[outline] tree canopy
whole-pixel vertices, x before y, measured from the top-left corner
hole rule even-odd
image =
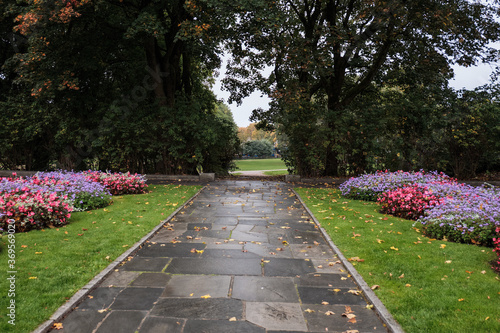
[[[481,3],[463,0],[447,1],[428,0],[424,1],[308,0],[284,0],[269,2],[241,16],[233,39],[227,44],[234,57],[225,80],[226,87],[233,92],[232,100],[239,102],[256,88],[272,97],[270,110],[255,109],[253,116],[264,127],[281,129],[290,139],[290,149],[299,174],[311,173],[335,175],[339,173],[340,141],[336,135],[339,131],[339,120],[349,108],[378,84],[399,79],[401,85],[413,85],[440,82],[446,87],[446,80],[452,77],[451,64],[469,66],[481,61],[489,61],[498,57],[498,51],[489,44],[500,39],[500,27],[497,21],[498,2]],[[307,143],[318,135],[322,136],[323,147],[315,153]],[[270,75],[263,74],[264,65],[272,67]],[[318,129],[310,135],[304,133],[304,129]]]
[[[476,172],[459,164],[476,165],[475,170],[498,164],[494,158],[486,159],[482,148],[499,149],[490,139],[496,136],[498,106],[494,89],[471,92],[457,92],[448,88],[447,82],[453,75],[451,64],[466,66],[497,60],[500,53],[490,44],[500,40],[499,1],[438,0],[408,1],[348,0],[61,0],[21,0],[12,2],[0,1],[0,62],[0,109],[0,165],[5,168],[49,169],[58,167],[70,169],[92,168],[170,173],[193,173],[200,164],[207,171],[225,172],[239,146],[236,126],[226,107],[218,101],[211,90],[214,76],[220,66],[223,48],[232,55],[223,86],[231,92],[230,101],[240,102],[256,89],[273,99],[268,110],[256,109],[251,117],[259,127],[277,132],[280,149],[289,167],[304,175],[338,175],[364,171],[380,167],[431,167],[471,175]],[[482,158],[472,152],[482,152]]]

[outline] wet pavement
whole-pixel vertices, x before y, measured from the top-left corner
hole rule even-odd
[[[220,181],[212,183],[170,221],[133,256],[129,258],[100,284],[62,321],[63,329],[57,332],[131,332],[198,332],[387,332],[386,328],[373,310],[367,308],[367,302],[357,286],[328,244],[287,183],[252,181]]]

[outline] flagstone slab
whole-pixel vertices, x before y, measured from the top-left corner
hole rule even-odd
[[[347,277],[347,272],[345,275],[325,273],[312,273],[294,279],[295,284],[299,286],[310,287],[316,287],[343,288],[356,289],[356,285],[351,277]]]
[[[203,296],[207,296],[213,298],[226,298],[228,297],[231,281],[231,276],[196,275],[174,275],[166,286],[161,296],[162,297],[180,297],[199,298]]]
[[[299,294],[302,304],[322,304],[323,302],[327,302],[331,304],[359,305],[366,304],[366,300],[360,295],[356,295],[348,291],[351,290],[355,291],[358,289],[338,288],[336,286],[328,288],[314,287],[308,287],[300,286],[296,289],[298,289]],[[334,289],[340,290],[336,292]]]
[[[230,275],[262,275],[261,259],[245,259],[223,258],[174,258],[166,270],[166,272],[174,274],[207,274]]]
[[[307,261],[306,259],[300,259],[278,258],[268,258],[269,262],[265,263],[264,268],[264,275],[267,276],[292,276],[290,277],[301,276],[316,271],[311,261]]]
[[[92,291],[87,297],[85,301],[78,305],[78,309],[83,310],[102,310],[108,308],[114,301],[117,296],[124,288],[119,288],[99,287]]]
[[[200,243],[186,243],[182,242],[180,243],[172,243],[162,244],[164,243],[151,244],[141,249],[137,254],[137,256],[144,257],[199,257],[200,253],[196,251],[200,251],[205,249],[205,245]],[[193,251],[191,250],[196,249]]]
[[[111,332],[130,333],[135,333],[141,322],[148,313],[145,311],[112,311],[106,318],[101,325],[97,330],[96,333],[107,333]]]
[[[257,326],[246,321],[239,321],[217,320],[187,320],[183,333],[188,333],[233,333],[237,332],[252,333],[266,333],[265,329]]]
[[[120,268],[120,270],[112,272],[101,284],[102,287],[125,287],[131,284],[131,282],[135,280],[141,273],[139,272],[130,271],[122,270]]]
[[[158,299],[163,292],[163,288],[156,288],[134,287],[130,287],[123,290],[116,298],[111,307],[112,310],[149,310],[152,306]]]
[[[349,307],[351,311],[350,314],[356,315],[354,322],[349,322],[349,319],[341,314],[346,313],[346,306],[342,305],[314,305],[306,304],[302,305],[303,313],[309,327],[309,331],[314,332],[345,332],[349,330],[363,332],[371,332],[375,333],[386,332],[386,328],[382,324],[379,318],[373,310],[368,309],[364,306],[351,305]],[[334,313],[333,314],[327,315],[328,310]]]
[[[138,287],[142,286],[145,287],[165,287],[170,279],[171,275],[163,273],[143,273],[137,277],[132,283],[131,286]]]
[[[203,258],[207,257],[218,258],[225,258],[248,259],[257,259],[263,257],[249,251],[245,251],[240,244],[240,249],[220,249],[214,248],[206,249],[201,256]]]
[[[185,322],[185,320],[176,318],[170,318],[149,316],[144,320],[138,332],[141,333],[181,333]]]
[[[208,298],[204,299],[200,298],[160,298],[151,311],[151,315],[156,316],[179,318],[201,319],[220,320],[228,320],[234,317],[238,320],[242,319],[243,313],[243,302],[239,300],[227,298]]]
[[[155,258],[141,257],[137,256],[132,259],[124,264],[121,269],[128,271],[154,271],[158,272],[162,271],[171,260],[170,258]]]
[[[63,333],[87,333],[92,331],[104,318],[108,313],[100,313],[97,311],[84,310],[84,311],[79,310],[75,310],[68,315],[64,320],[63,329],[57,331]]]
[[[235,298],[247,301],[268,302],[293,302],[298,303],[299,301],[298,295],[292,278],[249,276],[236,276],[234,279],[232,297]]]
[[[300,305],[295,303],[263,302],[246,302],[246,317],[248,321],[257,325],[263,327],[267,330],[291,330],[304,332],[307,331],[307,326]]]

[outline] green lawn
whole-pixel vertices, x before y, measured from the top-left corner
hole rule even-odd
[[[15,297],[8,296],[9,286],[5,277],[0,280],[0,323],[0,332],[29,332],[48,319],[64,302],[125,251],[137,242],[199,190],[200,186],[150,185],[148,194],[113,197],[113,204],[105,208],[92,211],[73,213],[68,225],[60,228],[31,231],[27,233],[15,234],[16,263]],[[0,253],[0,270],[5,273],[8,269],[7,237],[3,236],[0,245],[2,249]],[[16,311],[15,326],[9,325],[6,310],[11,299],[15,299]]]
[[[287,175],[288,173],[288,171],[286,170],[279,170],[275,171],[264,171],[263,174],[267,176],[272,176],[283,175]]]
[[[496,257],[489,248],[430,239],[422,235],[418,227],[413,227],[414,222],[378,213],[379,206],[375,203],[344,199],[336,189],[296,189],[299,194],[329,234],[333,241],[347,258],[358,257],[363,262],[351,261],[369,286],[377,285],[381,287],[374,291],[406,332],[500,332],[500,278],[490,267],[490,262]]]
[[[237,171],[248,171],[269,170],[286,169],[285,163],[281,159],[275,158],[269,159],[256,159],[236,160],[234,161],[237,167],[238,167]]]

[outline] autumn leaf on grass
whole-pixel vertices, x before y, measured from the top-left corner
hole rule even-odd
[[[366,260],[362,259],[358,258],[360,257],[352,257],[347,260],[349,261],[363,262]]]
[[[399,250],[399,249],[393,246],[391,246],[390,249],[397,251]]]

